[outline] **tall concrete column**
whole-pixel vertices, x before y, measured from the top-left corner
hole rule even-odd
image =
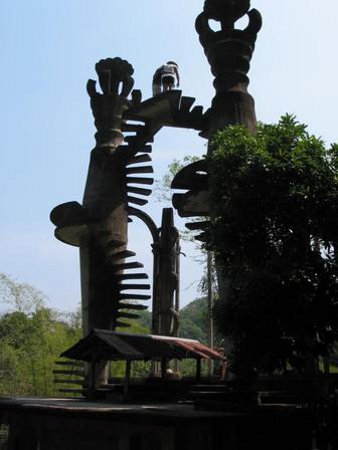
[[[206,56],[211,67],[212,74],[215,76],[214,85],[216,92],[211,107],[207,112],[208,120],[208,126],[203,134],[210,139],[217,130],[223,129],[226,125],[237,124],[242,124],[248,127],[250,131],[254,132],[256,127],[256,118],[254,100],[248,92],[249,79],[247,75],[250,68],[250,62],[254,51],[257,34],[262,25],[261,14],[255,9],[250,9],[250,0],[206,0],[203,12],[196,18],[196,28]],[[236,29],[236,21],[247,15],[249,22],[244,30]],[[215,32],[211,26],[211,21],[218,22],[220,30]]]
[[[256,117],[254,100],[248,92],[250,62],[254,51],[257,34],[262,26],[261,14],[255,9],[250,9],[250,0],[206,0],[203,12],[196,18],[196,27],[200,40],[214,76],[215,95],[209,109],[204,115],[205,125],[200,135],[208,139],[208,153],[212,154],[213,148],[212,139],[216,132],[223,129],[227,126],[239,124],[247,127],[253,134],[256,129]],[[207,241],[208,222],[204,219],[213,215],[213,207],[211,202],[208,183],[209,169],[205,160],[201,160],[186,167],[177,174],[172,183],[172,188],[186,190],[185,194],[177,193],[173,195],[173,204],[181,217],[202,217],[202,221],[188,224],[188,228],[203,232],[196,238],[203,242]],[[219,293],[222,298],[226,300],[228,280],[216,266]],[[248,25],[243,29],[236,29],[236,22],[244,16],[248,17]],[[215,31],[211,25],[212,20],[217,22],[219,30]],[[209,307],[209,321],[212,322],[212,315]],[[212,323],[208,328],[212,329]]]
[[[203,135],[209,139],[208,153],[212,153],[213,149],[212,139],[215,133],[229,125],[244,125],[254,134],[257,123],[254,99],[248,92],[249,79],[247,75],[250,68],[250,62],[254,51],[257,34],[262,26],[261,14],[255,9],[250,9],[250,0],[205,0],[204,11],[196,18],[196,29],[213,74],[215,78],[214,82],[215,92],[211,107],[207,113],[208,117],[208,126]],[[216,267],[219,295],[226,301],[228,281],[216,263]],[[242,30],[236,28],[236,22],[244,16],[248,16],[249,24]],[[220,30],[214,32],[210,25],[211,20],[218,22]],[[227,353],[231,352],[232,344],[228,339],[225,343],[225,349]],[[209,320],[212,321],[212,312],[209,311]],[[210,215],[212,216],[212,205],[210,205]]]
[[[95,137],[96,145],[91,154],[86,185],[82,205],[76,202],[70,202],[58,206],[51,212],[51,219],[56,226],[55,236],[62,241],[80,247],[83,329],[85,335],[95,328],[113,330],[118,326],[129,326],[118,319],[122,317],[127,318],[138,317],[125,310],[134,309],[143,309],[143,306],[123,302],[123,300],[149,298],[141,295],[125,294],[124,291],[133,288],[148,289],[148,285],[124,285],[120,283],[124,280],[148,278],[146,274],[124,274],[124,269],[143,267],[140,263],[125,263],[125,258],[136,255],[127,250],[128,234],[128,205],[133,199],[128,194],[128,174],[136,170],[140,172],[139,168],[131,169],[126,166],[135,163],[135,154],[138,150],[122,144],[124,140],[122,129],[124,123],[123,114],[134,105],[128,98],[134,84],[132,66],[126,61],[119,58],[100,60],[96,65],[101,92],[96,91],[96,82],[90,79],[87,86],[97,130]],[[88,383],[92,388],[108,381],[108,365],[104,360],[97,364],[94,360],[88,370]]]
[[[127,97],[133,86],[132,65],[118,58],[100,61],[96,66],[102,93],[96,92],[95,81],[90,80],[87,87],[91,100],[91,105],[97,129],[95,148],[92,150],[83,201],[83,206],[95,220],[90,226],[89,238],[84,240],[80,245],[81,259],[81,281],[82,287],[84,330],[86,334],[93,328],[114,329],[116,325],[116,318],[112,314],[112,298],[117,295],[116,286],[112,279],[114,263],[123,263],[128,239],[128,221],[125,161],[120,146],[123,141],[123,135],[121,130],[123,113],[132,105]]]

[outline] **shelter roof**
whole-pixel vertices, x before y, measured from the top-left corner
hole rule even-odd
[[[225,360],[224,356],[196,340],[156,335],[144,334],[133,334],[108,330],[94,329],[88,335],[73,346],[61,354],[62,357],[85,361],[114,360],[159,360],[163,358],[170,359],[182,359],[186,358],[201,359],[214,359]]]

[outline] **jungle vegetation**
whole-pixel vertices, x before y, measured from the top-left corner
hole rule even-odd
[[[256,371],[269,373],[289,367],[299,370],[310,370],[309,362],[329,355],[338,339],[338,148],[336,144],[327,149],[322,139],[309,134],[306,126],[300,123],[292,116],[286,114],[277,124],[269,125],[259,124],[256,134],[251,135],[245,126],[230,126],[216,135],[213,141],[213,152],[207,159],[210,181],[212,217],[207,246],[214,252],[219,272],[225,281],[221,287],[219,300],[214,312],[219,332],[232,342],[232,369],[238,373]]]

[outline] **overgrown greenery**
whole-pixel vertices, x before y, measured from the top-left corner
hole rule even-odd
[[[254,369],[270,372],[276,369],[284,369],[287,364],[302,370],[311,357],[326,356],[338,338],[338,157],[338,145],[332,145],[327,151],[322,140],[309,134],[305,125],[298,123],[293,116],[286,115],[275,125],[259,125],[255,135],[251,135],[245,127],[231,126],[217,134],[213,142],[213,153],[208,159],[213,210],[213,219],[209,234],[209,245],[215,253],[226,284],[214,313],[221,333],[229,337],[234,344],[233,361],[234,370],[241,373]]]
[[[180,337],[194,339],[206,344],[207,340],[207,302],[205,297],[202,297],[191,302],[180,310],[180,324],[179,333]],[[146,310],[139,313],[140,317],[140,325],[150,333],[151,327],[151,312]]]
[[[53,370],[60,354],[66,349],[75,344],[82,336],[81,317],[79,312],[68,314],[59,312],[46,306],[46,299],[43,293],[28,284],[16,281],[4,274],[0,273],[0,303],[1,307],[0,320],[0,395],[20,395],[49,396],[60,395],[54,382]],[[181,336],[206,341],[207,317],[206,300],[202,298],[194,301],[181,310]],[[151,311],[141,311],[139,319],[130,321],[129,332],[140,333],[149,333],[151,328]],[[149,376],[150,362],[133,362],[132,369],[132,377]],[[111,377],[123,377],[125,372],[125,362],[112,362],[111,369]],[[191,375],[195,373],[195,361],[184,361],[181,365],[181,372],[186,375]]]
[[[81,323],[79,314],[62,314],[46,306],[44,294],[28,284],[17,282],[4,274],[0,274],[0,298],[2,307],[6,306],[0,317],[0,395],[28,395],[49,396],[55,393],[53,374],[54,364],[60,353],[73,344],[81,337]]]
[[[186,155],[181,160],[175,159],[168,165],[167,172],[163,175],[161,179],[155,181],[155,192],[157,201],[163,204],[167,204],[170,208],[172,205],[172,199],[171,184],[173,179],[182,168],[201,159],[200,157],[190,155]]]

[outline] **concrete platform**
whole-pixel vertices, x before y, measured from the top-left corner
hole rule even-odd
[[[84,400],[67,399],[21,398],[0,398],[1,423],[9,425],[9,450],[175,450],[246,450],[250,448],[257,448],[269,450],[291,448],[299,450],[311,450],[312,426],[311,414],[303,408],[280,406],[259,407],[255,410],[244,412],[195,410],[193,405],[184,403],[166,404],[111,404],[104,402],[91,402]]]

